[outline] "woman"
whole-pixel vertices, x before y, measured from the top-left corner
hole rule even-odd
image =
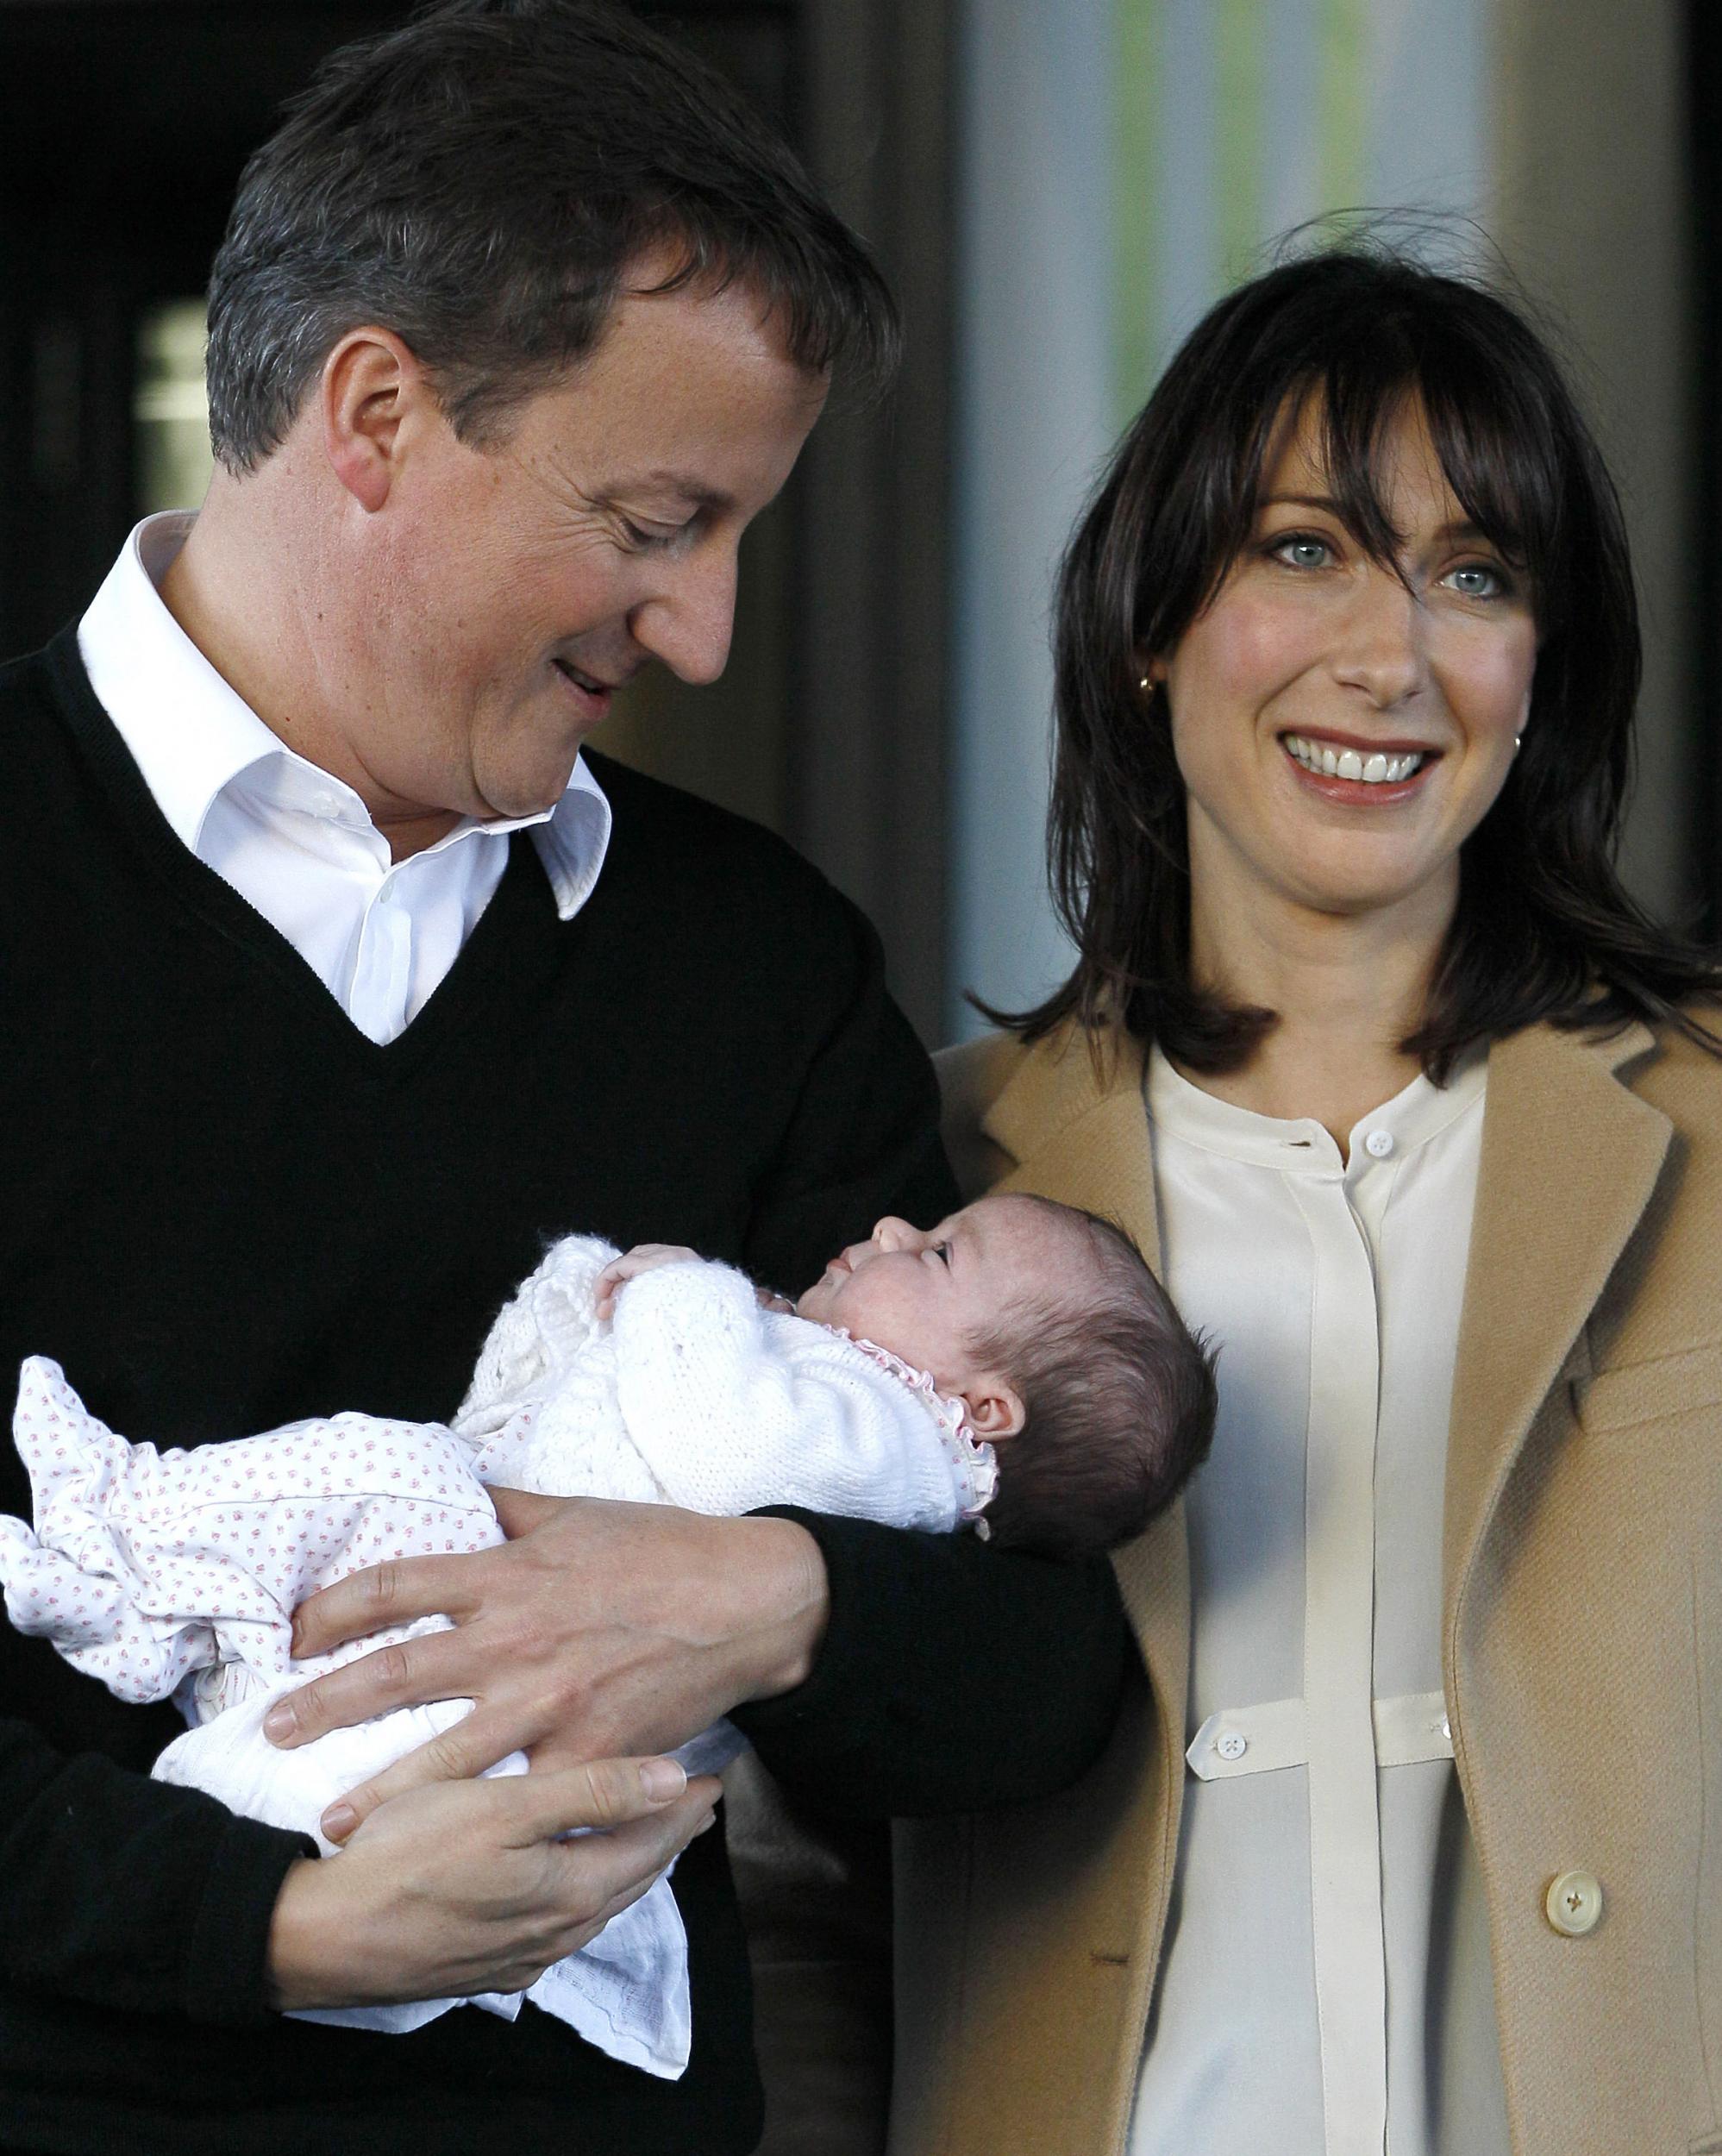
[[[1147,1673],[1106,1759],[1074,1796],[999,1818],[904,1830],[895,2156],[1184,2156],[1271,2148],[1277,2156],[1638,2156],[1722,2144],[1722,1072],[1704,1021],[1719,982],[1710,959],[1653,930],[1609,866],[1625,784],[1640,643],[1614,491],[1548,352],[1499,298],[1399,260],[1350,250],[1285,266],[1229,298],[1196,330],[1124,442],[1071,546],[1058,599],[1055,878],[1080,960],[1068,985],[1005,1037],[960,1052],[949,1073],[955,1156],[1014,1186],[1111,1211],[1154,1250],[1187,1317],[1220,1341],[1220,1434],[1188,1503],[1118,1564]]]

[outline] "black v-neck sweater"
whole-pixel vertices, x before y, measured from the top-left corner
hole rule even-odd
[[[592,898],[565,924],[531,840],[517,834],[503,881],[447,979],[405,1033],[384,1047],[366,1040],[283,938],[174,837],[91,691],[71,635],[1,673],[0,1050],[0,1388],[28,1352],[56,1357],[93,1410],[131,1438],[189,1446],[343,1407],[429,1420],[453,1412],[492,1313],[559,1232],[683,1242],[795,1288],[885,1210],[930,1219],[949,1200],[926,1059],[884,993],[876,942],[853,908],[777,840],[674,790],[593,758],[615,813],[611,849]],[[691,1940],[694,2055],[671,2084],[616,2064],[530,2009],[515,2026],[465,2009],[399,2038],[283,2021],[265,2003],[266,1928],[285,1868],[310,1845],[141,1777],[178,1724],[171,1709],[126,1708],[38,1643],[0,1627],[0,2145],[44,2151],[448,2153],[473,2148],[719,2156],[751,2148],[760,2127],[744,1954],[719,1834],[694,1844],[675,1876]],[[1103,1737],[1123,1655],[1115,1602],[1103,1577],[930,1546],[927,1539],[815,1522],[833,1575],[833,1633],[814,1683],[752,1717],[767,1758],[851,1811],[981,1802],[1072,1773]],[[1012,1730],[1011,1780],[991,1761],[1013,1689],[974,1686],[953,1645],[977,1622],[1057,1698]],[[28,1515],[28,1481],[9,1444],[0,1448],[0,1509]]]

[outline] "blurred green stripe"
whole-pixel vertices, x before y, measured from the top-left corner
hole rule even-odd
[[[1215,0],[1213,14],[1217,96],[1214,166],[1221,270],[1228,285],[1247,275],[1262,238],[1265,36],[1263,0]]]
[[[1365,167],[1368,89],[1367,77],[1367,0],[1323,0],[1321,20],[1320,133],[1320,192],[1324,210],[1356,206],[1363,203],[1367,184]]]
[[[1114,0],[1112,124],[1112,263],[1111,341],[1114,407],[1121,425],[1144,400],[1153,376],[1155,340],[1154,319],[1155,127],[1159,71],[1158,0]]]

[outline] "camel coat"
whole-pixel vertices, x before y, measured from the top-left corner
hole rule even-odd
[[[1450,1437],[1443,1545],[1443,1670],[1456,1762],[1487,1895],[1505,2078],[1516,2156],[1699,2156],[1722,2146],[1722,1065],[1685,1042],[1636,1028],[1602,1044],[1536,1026],[1493,1049]],[[1178,1848],[1190,1633],[1187,1545],[1180,1506],[1116,1559],[1145,1669],[1103,1763],[1065,1796],[1001,1815],[899,1825],[896,1851],[897,2051],[891,2156],[1113,2156],[1124,2148]],[[1159,1246],[1139,1053],[1124,1044],[1099,1078],[1084,1045],[992,1038],[945,1058],[949,1144],[965,1185],[1031,1190],[1119,1218],[1153,1258]],[[1600,1885],[1601,1916],[1582,1936],[1562,1935],[1546,1908],[1553,1880],[1576,1870]]]

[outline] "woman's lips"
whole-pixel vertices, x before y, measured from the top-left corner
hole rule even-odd
[[[1288,732],[1279,736],[1281,746],[1297,778],[1325,799],[1356,805],[1385,805],[1404,800],[1414,793],[1441,755],[1439,751],[1411,742],[1373,743],[1346,738]]]

